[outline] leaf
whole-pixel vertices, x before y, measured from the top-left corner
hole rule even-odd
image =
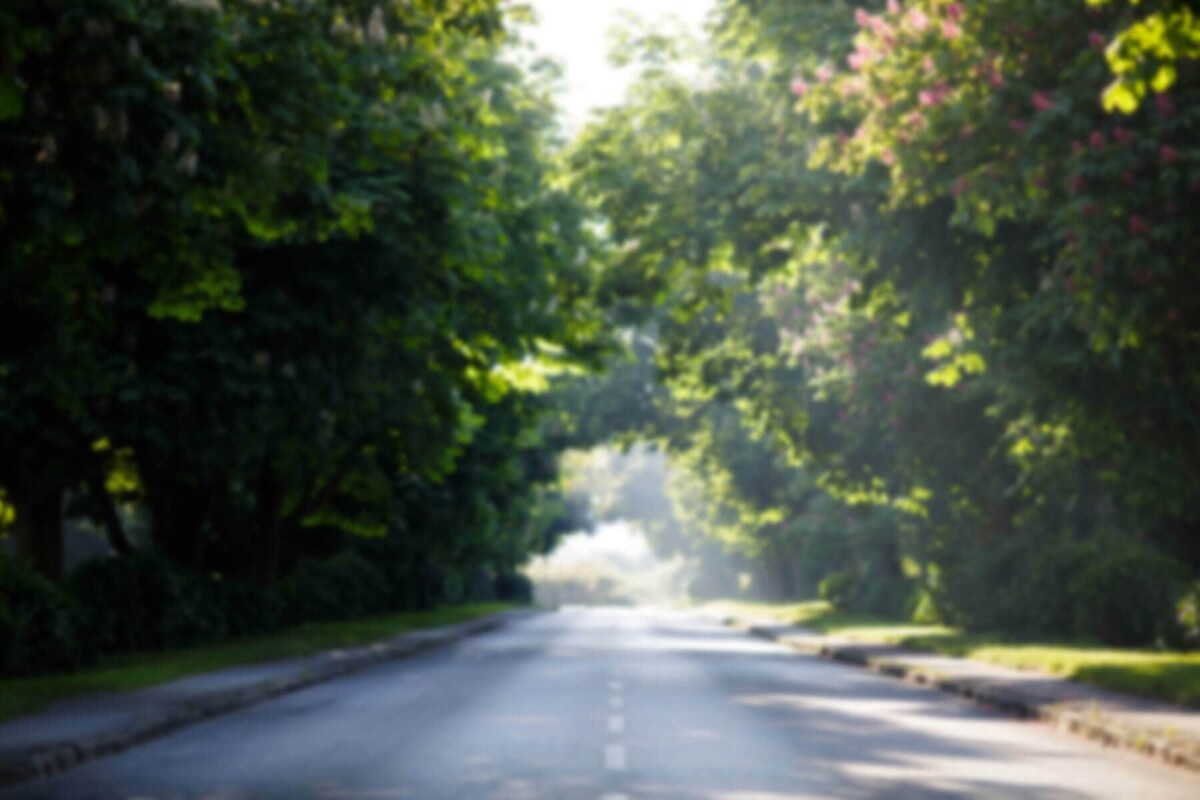
[[[0,121],[12,119],[22,116],[24,111],[23,94],[12,77],[4,76],[0,78]]]
[[[1102,103],[1104,110],[1110,113],[1117,110],[1127,115],[1132,114],[1137,110],[1140,97],[1126,81],[1118,80],[1109,86],[1104,92],[1102,98]]]

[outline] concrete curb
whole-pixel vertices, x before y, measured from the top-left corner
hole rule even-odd
[[[1064,731],[1084,736],[1107,746],[1126,748],[1160,759],[1170,764],[1200,773],[1200,742],[1165,731],[1122,723],[1114,714],[1105,711],[1097,704],[1055,703],[992,679],[947,674],[899,660],[898,656],[919,654],[901,648],[842,641],[816,634],[798,636],[795,627],[758,623],[730,616],[719,617],[721,623],[802,652],[829,660],[861,667],[908,682],[944,691],[1018,717],[1045,721]]]
[[[349,649],[320,653],[310,657],[318,662],[294,675],[215,692],[184,702],[160,715],[140,719],[123,729],[73,740],[66,740],[0,759],[0,789],[37,778],[50,776],[95,759],[117,753],[201,721],[247,707],[379,664],[424,652],[538,613],[533,610],[517,610],[445,627],[413,631],[388,640]]]

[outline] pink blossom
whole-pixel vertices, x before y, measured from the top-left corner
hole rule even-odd
[[[799,97],[805,96],[809,88],[807,83],[801,79],[795,79],[791,85],[791,89],[794,94]]]
[[[924,123],[924,116],[919,110],[915,110],[906,115],[905,122],[908,127],[916,129],[923,127]]]
[[[838,131],[836,136],[838,142],[840,146],[845,146],[848,140],[848,137],[845,131]]]
[[[936,105],[938,101],[936,93],[932,90],[921,90],[918,96],[920,105],[925,106],[931,106]]]
[[[1040,112],[1047,111],[1054,107],[1054,102],[1051,96],[1048,92],[1041,91],[1032,93],[1032,103],[1035,109]]]
[[[870,23],[871,15],[861,8],[855,10],[855,19],[857,24],[861,27],[867,27]]]
[[[884,37],[890,34],[892,28],[881,18],[876,16],[870,18],[870,26],[873,32],[878,36]]]
[[[951,19],[943,20],[942,27],[942,32],[944,37],[952,40],[958,38],[961,34],[961,28],[958,23]]]
[[[953,194],[956,199],[961,197],[961,195],[967,190],[967,183],[966,178],[961,176],[955,180],[952,190]]]
[[[1072,152],[1076,154],[1082,152],[1083,148],[1083,143],[1079,140],[1073,140],[1071,144]]]
[[[824,83],[830,80],[833,76],[833,72],[831,68],[826,65],[823,65],[817,69],[816,76],[819,82]]]
[[[1118,125],[1113,131],[1113,139],[1120,144],[1127,144],[1131,141],[1133,137],[1128,131]]]
[[[961,2],[952,2],[947,6],[945,10],[948,18],[957,21],[961,20],[963,16],[964,10]]]
[[[898,0],[888,0],[887,5],[887,9],[890,14],[900,14],[901,10]]]
[[[1068,186],[1073,193],[1078,193],[1083,191],[1086,186],[1086,181],[1082,175],[1077,174],[1072,176],[1068,181]]]
[[[1005,81],[1003,76],[999,70],[993,69],[988,76],[989,83],[995,88],[999,89],[1004,87]]]
[[[1010,127],[1018,134],[1025,134],[1028,128],[1028,122],[1017,118],[1010,119]]]
[[[1156,109],[1163,116],[1171,116],[1174,112],[1174,105],[1169,95],[1165,93],[1160,93],[1155,96]]]
[[[1160,158],[1163,164],[1168,165],[1174,163],[1177,159],[1177,150],[1173,147],[1169,145],[1162,145],[1159,152]]]
[[[890,150],[885,150],[882,154],[881,159],[885,165],[889,166],[893,166],[895,162],[895,156],[893,151],[889,149]]]
[[[1129,222],[1129,229],[1131,234],[1138,235],[1148,232],[1148,227],[1144,220],[1139,215],[1131,215]]]
[[[1104,49],[1107,44],[1107,38],[1100,32],[1095,30],[1089,31],[1088,38],[1089,43],[1093,48],[1100,49]]]
[[[862,67],[864,63],[864,59],[862,54],[858,52],[853,52],[847,58],[847,62],[850,68],[855,71],[859,71]]]
[[[1091,133],[1089,137],[1089,143],[1092,148],[1097,150],[1102,149],[1106,146],[1107,141],[1103,133],[1097,130]]]
[[[925,54],[922,60],[922,64],[924,71],[931,76],[936,70],[933,58],[930,54]]]
[[[920,10],[915,8],[910,10],[907,16],[907,22],[913,29],[919,32],[925,30],[929,23],[929,18]]]

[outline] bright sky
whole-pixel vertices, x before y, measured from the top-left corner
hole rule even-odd
[[[607,61],[607,33],[622,11],[632,12],[652,24],[673,16],[700,34],[705,19],[713,4],[712,0],[561,0],[530,0],[541,22],[528,35],[539,51],[564,65],[566,93],[560,100],[565,113],[567,128],[577,130],[593,108],[615,105],[622,99],[630,75],[609,65]]]

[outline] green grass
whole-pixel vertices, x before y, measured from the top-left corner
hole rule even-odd
[[[712,610],[773,618],[846,639],[899,645],[926,652],[973,659],[1019,669],[1034,670],[1111,689],[1200,709],[1200,651],[1175,652],[1146,649],[1116,649],[1085,642],[1042,642],[1020,641],[999,635],[969,632],[938,625],[923,625],[892,621],[868,615],[839,612],[823,601],[783,604],[722,601],[707,605]]]
[[[35,712],[54,701],[79,695],[140,689],[192,675],[228,667],[308,655],[325,650],[366,644],[412,630],[452,624],[509,610],[514,606],[500,603],[457,606],[422,612],[401,612],[353,621],[303,624],[263,636],[229,640],[184,649],[103,656],[95,667],[75,673],[23,678],[0,679],[0,719],[7,719]]]

